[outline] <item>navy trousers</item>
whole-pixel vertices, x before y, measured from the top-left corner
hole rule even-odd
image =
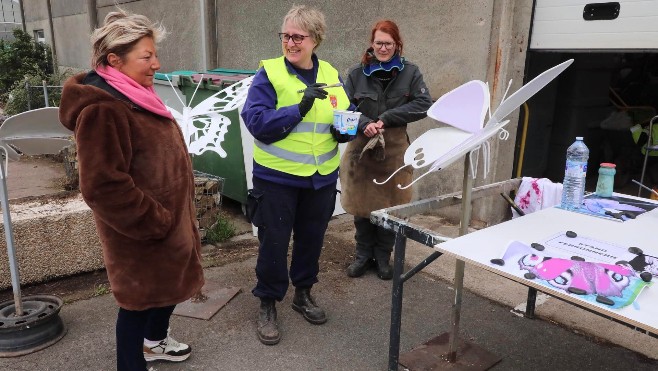
[[[143,355],[143,343],[145,338],[149,340],[162,340],[166,338],[169,325],[169,320],[175,308],[176,305],[172,306],[157,308],[152,308],[141,311],[131,311],[120,307],[117,319],[116,327],[117,371],[146,371],[146,362]]]
[[[279,184],[253,177],[253,188],[249,194],[248,207],[252,211],[250,217],[253,224],[258,227],[259,251],[256,267],[257,284],[251,292],[257,297],[282,301],[289,286],[288,275],[294,287],[310,287],[318,281],[319,261],[326,229],[334,210],[336,197],[336,183],[318,189],[298,188]],[[287,256],[291,233],[293,237],[292,255],[289,273],[287,265]]]

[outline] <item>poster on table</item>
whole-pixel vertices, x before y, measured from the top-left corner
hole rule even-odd
[[[528,245],[518,241],[512,241],[507,247],[502,257],[491,259],[490,264],[510,274],[530,280],[604,307],[619,309],[634,304],[637,297],[642,293],[643,289],[651,285],[653,279],[658,279],[658,258],[644,254],[641,250],[635,247],[615,245],[586,236],[582,236],[570,231],[564,231],[543,240]]]
[[[602,197],[592,193],[586,195],[580,208],[571,211],[583,214],[621,222],[634,219],[641,214],[652,210],[658,206],[658,204],[623,195],[615,195],[611,197]]]

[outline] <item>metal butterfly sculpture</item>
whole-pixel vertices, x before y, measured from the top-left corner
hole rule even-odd
[[[62,148],[72,143],[71,137],[74,133],[60,124],[58,114],[59,109],[56,107],[46,107],[25,112],[9,117],[0,127],[0,149],[4,154],[4,164],[6,170],[8,160],[18,161],[21,155],[57,154]],[[0,174],[3,179],[6,174]]]
[[[185,104],[176,91],[172,84],[174,91],[184,107],[182,112],[167,106],[180,126],[185,138],[189,154],[200,155],[207,151],[216,152],[220,157],[224,158],[228,155],[221,145],[232,121],[222,114],[233,110],[243,105],[253,78],[252,76],[239,81],[216,93],[202,101],[193,108]],[[203,80],[203,74],[189,102],[192,102],[197,91]]]
[[[492,114],[490,108],[490,97],[488,85],[478,80],[472,80],[443,95],[427,111],[428,116],[449,126],[429,130],[414,141],[405,152],[403,165],[382,182],[372,179],[377,184],[385,184],[398,172],[408,166],[418,169],[431,165],[428,171],[406,185],[397,184],[399,189],[406,189],[428,174],[442,169],[451,164],[469,152],[476,154],[470,160],[476,159],[475,164],[471,166],[471,176],[475,179],[477,170],[477,152],[482,148],[484,164],[483,169],[485,177],[489,170],[490,164],[490,146],[488,139],[498,133],[501,140],[506,140],[510,135],[503,127],[510,121],[503,119],[559,75],[572,63],[572,58],[544,72],[522,87],[508,98],[504,97],[498,108]],[[489,120],[484,125],[485,115],[489,113]],[[510,81],[507,90],[512,86]]]

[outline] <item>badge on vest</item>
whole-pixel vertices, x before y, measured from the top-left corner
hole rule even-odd
[[[337,99],[336,95],[329,95],[330,101],[331,104],[334,109],[337,108]]]

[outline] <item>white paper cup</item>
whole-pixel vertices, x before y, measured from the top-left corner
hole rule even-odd
[[[334,110],[333,124],[335,129],[339,131],[342,134],[356,135],[360,116],[361,112],[341,110]]]

